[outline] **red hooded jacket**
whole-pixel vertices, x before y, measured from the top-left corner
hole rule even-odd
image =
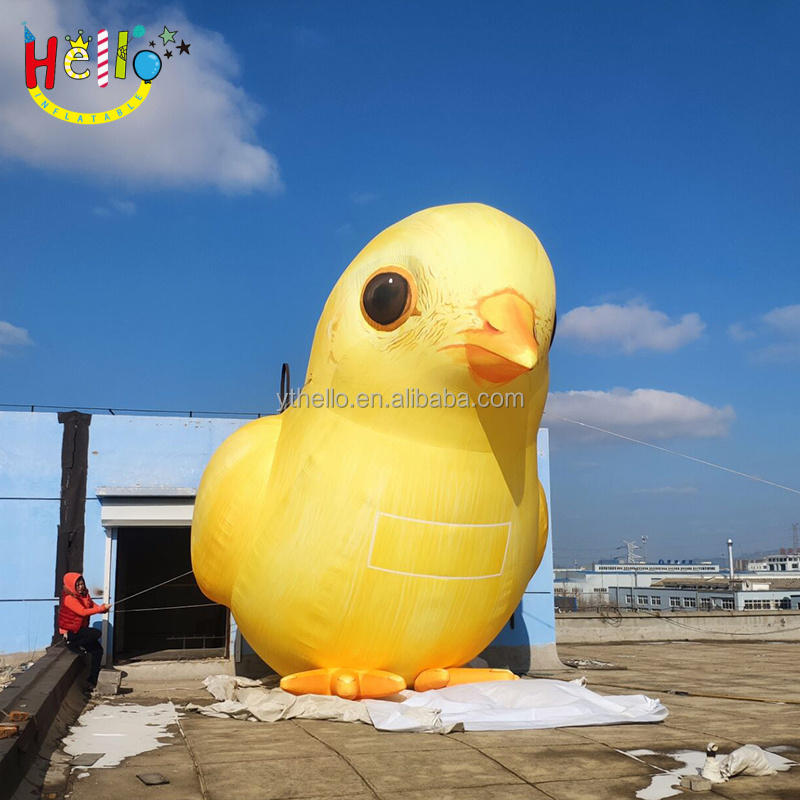
[[[97,613],[102,613],[106,612],[106,607],[96,605],[92,600],[87,590],[82,594],[78,594],[75,585],[82,576],[78,573],[73,572],[65,575],[58,617],[58,625],[59,629],[70,632],[77,632],[82,628],[88,626],[90,616]]]

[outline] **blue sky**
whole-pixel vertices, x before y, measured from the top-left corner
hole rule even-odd
[[[386,226],[416,210],[445,202],[480,201],[499,207],[535,229],[555,266],[560,326],[551,359],[551,410],[793,487],[800,487],[798,368],[800,364],[800,223],[799,5],[789,2],[506,2],[285,3],[160,5],[108,3],[102,20],[81,3],[9,0],[2,20],[0,170],[4,251],[0,303],[0,402],[207,410],[273,411],[280,362],[303,374],[317,318],[336,278],[363,245]],[[649,557],[718,556],[731,535],[742,553],[789,545],[791,522],[800,521],[799,497],[635,445],[578,436],[573,425],[551,425],[555,561],[566,564],[614,554],[622,539],[647,535]],[[145,105],[123,122],[90,130],[44,118],[23,87],[23,19],[43,46],[46,36],[70,33],[146,25],[149,40],[164,23],[193,45],[190,54],[167,60]],[[72,82],[61,71],[52,95],[67,106],[101,108],[104,98],[94,81]],[[109,98],[121,103],[136,87],[132,79],[110,82]]]

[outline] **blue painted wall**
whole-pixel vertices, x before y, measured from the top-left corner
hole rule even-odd
[[[61,470],[61,444],[63,429],[54,413],[0,412],[0,600],[53,597]],[[208,460],[223,440],[248,420],[138,416],[93,416],[90,428],[84,566],[87,583],[93,595],[102,595],[106,534],[101,524],[101,503],[97,495],[97,487],[157,489],[197,487]],[[548,542],[542,564],[527,589],[513,628],[507,625],[494,643],[505,645],[544,644],[555,641],[551,541]],[[50,643],[53,629],[53,601],[49,602],[0,602],[0,653],[25,652],[43,648]],[[548,436],[545,429],[539,433],[539,472],[549,502],[550,497]]]
[[[0,599],[53,598],[57,528],[59,524],[62,426],[54,413],[0,412]],[[102,593],[106,539],[105,529],[101,525],[101,504],[97,494],[97,487],[196,488],[209,457],[224,439],[248,420],[199,418],[110,416],[93,416],[90,427],[84,565],[87,584],[94,596]],[[53,602],[0,602],[0,653],[29,652],[50,644],[53,631]]]
[[[61,441],[63,429],[55,414],[27,414],[11,412],[0,413],[0,560],[0,599],[17,598],[47,598],[53,596],[57,526],[59,522],[61,465]],[[1,602],[0,607],[0,652],[30,652],[49,644],[53,630],[53,604],[40,602],[22,603]]]

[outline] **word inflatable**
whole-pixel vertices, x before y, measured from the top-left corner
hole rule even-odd
[[[139,107],[149,94],[151,84],[143,80],[134,95],[122,105],[104,112],[77,112],[59,107],[46,98],[45,94],[37,87],[28,90],[31,97],[45,111],[58,119],[75,124],[92,125],[104,124],[123,118]]]
[[[26,87],[35,103],[50,115],[67,122],[86,125],[103,124],[124,118],[137,109],[148,96],[151,82],[160,74],[162,66],[161,56],[151,50],[140,50],[132,58],[134,72],[141,82],[138,88],[127,101],[114,108],[101,112],[78,112],[63,108],[47,97],[40,86],[37,70],[45,69],[43,88],[49,90],[54,88],[58,51],[58,39],[54,35],[48,38],[44,58],[36,56],[36,39],[24,22],[24,28],[25,50],[25,75]],[[89,36],[85,39],[81,28],[76,39],[69,35],[64,37],[70,46],[63,59],[64,72],[70,79],[81,81],[90,76],[90,70],[84,65],[90,60],[88,49],[93,37]],[[97,39],[97,79],[99,88],[108,88],[109,60],[108,31],[100,28]],[[126,79],[128,54],[128,31],[119,31],[114,76],[119,79]],[[138,25],[133,28],[133,39],[140,38],[146,33],[144,26]]]

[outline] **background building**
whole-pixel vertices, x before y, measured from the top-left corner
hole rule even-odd
[[[740,561],[743,571],[756,572],[793,572],[800,577],[800,554],[789,551],[763,557],[759,559],[751,559]]]
[[[731,579],[719,576],[710,578],[667,578],[655,582],[645,589],[634,590],[629,588],[613,587],[609,590],[609,604],[617,606],[622,610],[635,610],[668,612],[674,610],[696,610],[700,611],[729,610],[736,611],[787,610],[800,608],[800,579],[777,579],[771,580],[760,577]]]
[[[554,569],[554,589],[558,604],[564,610],[588,609],[611,602],[609,593],[612,588],[629,589],[633,591],[649,587],[655,582],[676,575],[714,575],[719,573],[720,566],[709,562],[695,563],[691,561],[663,561],[655,564],[641,563],[606,564],[594,563],[591,569]]]

